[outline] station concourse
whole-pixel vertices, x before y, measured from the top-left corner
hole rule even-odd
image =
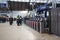
[[[0,0],[0,40],[60,40],[60,0]]]

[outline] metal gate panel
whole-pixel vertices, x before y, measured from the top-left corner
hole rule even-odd
[[[57,13],[56,9],[53,9],[51,13],[51,32],[55,34],[57,34]]]
[[[57,30],[57,35],[59,35],[60,37],[60,9],[58,7],[57,12],[58,16],[57,19],[58,17],[57,21],[58,19],[57,25],[58,23]]]
[[[60,8],[54,8],[56,9],[52,9],[51,12],[51,33],[55,34],[59,36],[60,36]]]

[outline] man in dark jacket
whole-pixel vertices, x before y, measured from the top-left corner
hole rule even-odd
[[[9,24],[12,25],[13,23],[13,17],[10,17],[9,20]]]

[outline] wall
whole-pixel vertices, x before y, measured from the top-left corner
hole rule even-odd
[[[56,9],[52,9],[51,12],[51,33],[55,34],[56,35],[60,36],[60,8],[54,8]]]
[[[16,19],[17,15],[23,16],[21,17],[25,17],[28,13],[28,11],[12,11],[13,17],[15,17]]]

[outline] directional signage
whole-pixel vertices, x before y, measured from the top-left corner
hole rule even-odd
[[[0,3],[0,7],[3,7],[1,8],[6,7],[7,7],[7,4],[5,3]]]

